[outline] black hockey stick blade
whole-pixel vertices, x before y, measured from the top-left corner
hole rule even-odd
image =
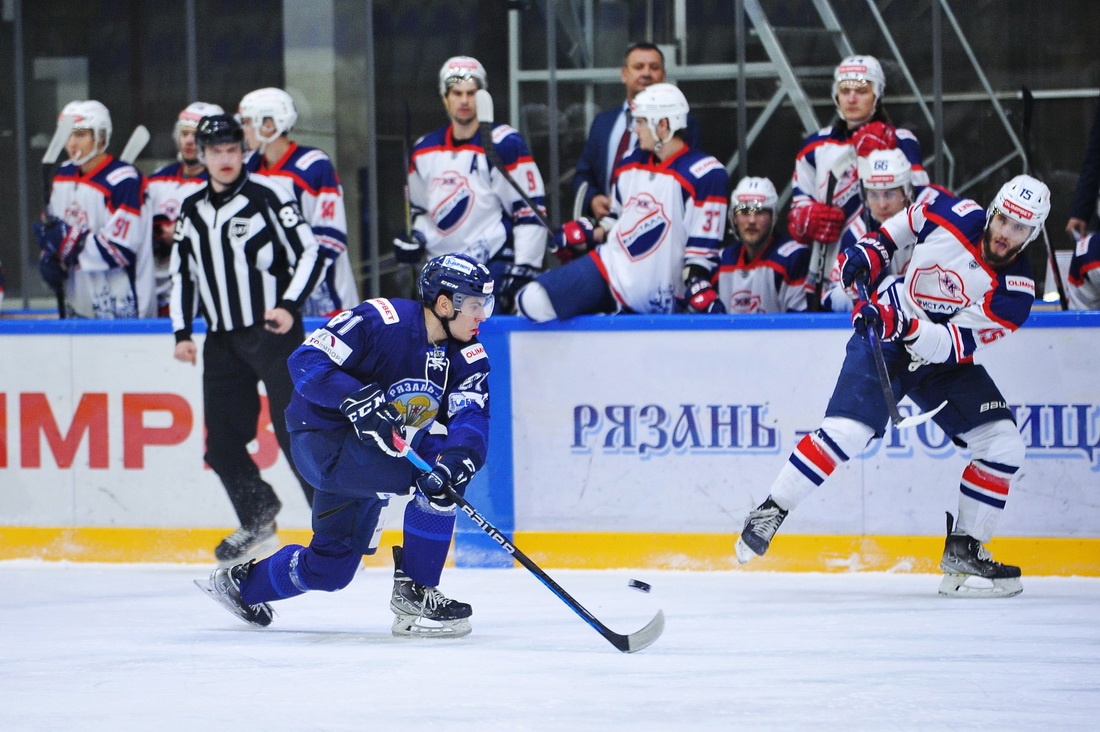
[[[946,400],[934,409],[929,411],[915,414],[907,418],[902,417],[896,403],[896,399],[892,389],[883,351],[877,334],[874,329],[874,324],[868,323],[866,327],[866,334],[872,348],[877,374],[891,420],[897,429],[902,429],[924,423],[930,420],[947,405]],[[867,281],[865,277],[857,277],[856,282],[857,289],[861,300],[869,302],[869,297]]]
[[[614,632],[601,622],[559,585],[532,560],[523,553],[511,540],[488,521],[461,495],[449,488],[449,495],[468,517],[504,550],[529,571],[564,603],[621,652],[632,653],[645,649],[656,641],[664,631],[664,615],[661,609],[648,624],[636,632],[624,635]],[[425,472],[430,472],[432,467],[413,450],[395,430],[393,437],[394,444],[412,463]]]

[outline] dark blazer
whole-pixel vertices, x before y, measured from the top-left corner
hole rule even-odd
[[[624,104],[601,112],[594,118],[581,156],[577,163],[572,185],[573,201],[583,181],[589,184],[584,199],[583,215],[592,215],[591,206],[591,199],[598,194],[610,195],[603,183],[608,176],[607,165],[608,152],[612,143],[610,137],[616,121],[623,112]],[[700,130],[698,122],[689,111],[684,139],[691,148],[698,148],[700,140]],[[617,146],[619,142],[617,138],[613,143]]]

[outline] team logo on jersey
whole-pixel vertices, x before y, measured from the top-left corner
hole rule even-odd
[[[458,228],[467,218],[473,209],[476,197],[466,177],[454,171],[447,171],[432,181],[429,198],[437,202],[431,209],[431,218],[440,232],[446,235]]]
[[[762,312],[760,295],[754,293],[748,290],[744,290],[731,293],[728,312],[745,314]]]
[[[413,427],[423,427],[433,420],[438,414],[443,391],[438,385],[433,382],[420,379],[406,379],[396,383],[388,390],[387,394],[402,418],[403,424]]]
[[[965,290],[964,281],[957,272],[943,269],[940,265],[933,265],[928,267],[920,268],[911,274],[909,287],[910,295],[919,306],[930,314],[951,314],[970,305],[971,301]]]
[[[353,349],[334,334],[320,328],[308,337],[304,345],[314,347],[326,354],[336,365],[342,365],[351,353]]]
[[[158,206],[157,213],[158,215],[162,215],[172,221],[174,221],[179,218],[180,202],[174,199],[170,199],[163,202]]]
[[[616,228],[616,236],[630,258],[635,261],[644,258],[663,243],[671,227],[671,220],[664,210],[663,205],[648,193],[642,193],[627,201],[620,219],[621,225]]]
[[[228,228],[228,233],[231,240],[236,241],[242,240],[248,236],[250,228],[250,219],[241,217],[234,217],[229,221]]]
[[[73,229],[89,229],[88,223],[89,219],[87,212],[75,201],[71,201],[65,209],[62,219]]]

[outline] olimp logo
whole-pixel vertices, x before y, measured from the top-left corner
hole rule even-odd
[[[231,239],[238,240],[245,238],[249,234],[250,224],[249,218],[235,217],[230,220],[228,227],[228,232]]]

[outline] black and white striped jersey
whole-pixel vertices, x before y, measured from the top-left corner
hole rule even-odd
[[[227,190],[217,194],[209,185],[185,200],[177,223],[171,261],[172,285],[169,310],[177,342],[189,339],[197,301],[210,331],[227,331],[262,324],[265,311],[278,306],[297,314],[323,274],[329,258],[318,255],[318,244],[308,224],[303,219],[293,195],[267,178],[246,173]]]

